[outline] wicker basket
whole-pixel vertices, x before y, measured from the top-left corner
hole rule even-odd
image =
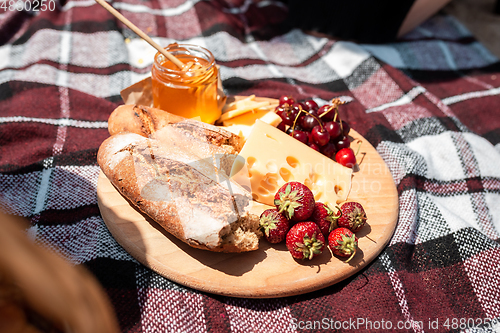
[[[101,287],[90,273],[82,267],[69,265],[65,260],[43,248],[36,245],[26,237],[23,227],[26,227],[26,222],[20,218],[0,214],[0,332],[4,333],[11,332],[41,332],[110,333],[119,331],[118,324],[110,303]]]

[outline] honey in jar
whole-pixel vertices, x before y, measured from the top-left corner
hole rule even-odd
[[[188,118],[195,118],[207,123],[213,124],[220,116],[221,112],[218,106],[217,92],[218,76],[218,72],[213,55],[210,51],[202,47],[196,45],[182,44],[171,44],[164,49],[173,55],[185,65],[181,69],[169,60],[162,54],[158,52],[155,56],[152,68],[152,90],[154,107]]]

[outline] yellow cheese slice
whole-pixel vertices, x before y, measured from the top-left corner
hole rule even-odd
[[[274,111],[266,110],[256,110],[256,111],[243,114],[233,118],[223,121],[223,126],[240,125],[244,125],[251,126],[255,123],[257,119],[259,119],[264,122],[276,127],[281,121],[281,117],[277,115]]]
[[[232,167],[231,176],[234,181],[251,191],[254,200],[268,205],[273,205],[275,192],[285,183],[291,181],[297,181],[303,183],[313,192],[315,200],[333,206],[346,200],[351,187],[352,169],[343,166],[328,158],[276,128],[257,119],[247,140]]]
[[[222,114],[220,118],[219,117],[219,122],[234,118],[235,117],[245,114],[257,109],[266,107],[270,105],[270,102],[254,102],[253,104],[249,105],[233,110],[228,111]]]
[[[229,131],[241,137],[245,141],[246,141],[257,119],[276,127],[281,122],[281,118],[273,111],[258,111],[254,113],[248,113],[223,122],[224,128]]]

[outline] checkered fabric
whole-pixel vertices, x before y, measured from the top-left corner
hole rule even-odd
[[[279,25],[287,10],[278,1],[196,0],[113,1],[113,6],[163,46],[175,41],[198,44],[211,49],[220,68],[225,94],[254,95],[275,98],[288,93],[299,99],[312,97],[321,104],[340,96],[350,101],[340,109],[344,120],[372,143],[389,167],[397,187],[400,203],[399,220],[393,237],[381,255],[359,273],[331,287],[303,295],[276,299],[238,299],[203,293],[169,281],[141,265],[117,243],[106,228],[97,206],[96,187],[99,169],[95,159],[99,145],[107,136],[107,117],[121,102],[119,91],[149,75],[155,50],[92,0],[49,0],[46,11],[27,10],[26,2],[18,2],[19,7],[0,6],[0,206],[0,210],[30,219],[29,234],[42,244],[57,251],[73,263],[87,266],[102,284],[111,299],[123,332],[293,332],[298,331],[449,332],[500,332],[500,150],[500,62],[452,17],[439,14],[395,44],[363,45],[308,35],[299,30],[284,31]]]

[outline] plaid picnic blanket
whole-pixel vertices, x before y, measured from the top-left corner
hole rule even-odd
[[[107,116],[121,101],[119,91],[149,75],[154,50],[92,0],[49,0],[45,10],[29,10],[25,1],[7,3],[0,12],[0,210],[30,219],[29,234],[38,242],[62,254],[74,264],[84,264],[103,285],[112,302],[123,332],[288,332],[303,331],[500,332],[500,62],[452,17],[439,14],[395,44],[364,45],[309,35],[299,30],[283,30],[280,23],[287,10],[278,2],[178,0],[164,1],[113,1],[112,5],[163,46],[175,41],[203,45],[212,51],[220,68],[225,94],[254,95],[275,98],[287,93],[301,99],[312,97],[321,104],[339,96],[351,101],[342,108],[343,118],[374,145],[389,167],[398,190],[400,205],[398,224],[390,243],[379,256],[359,273],[331,287],[303,295],[276,299],[246,299],[223,297],[197,291],[169,281],[140,264],[119,245],[106,228],[97,206],[96,189],[99,168],[95,159],[99,145],[107,136]]]

